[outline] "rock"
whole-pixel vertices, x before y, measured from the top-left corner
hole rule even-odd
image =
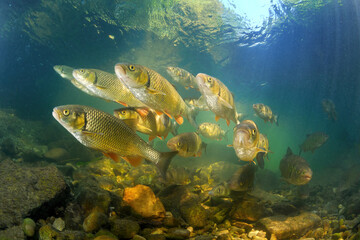
[[[117,240],[119,239],[115,237],[115,238],[110,236],[104,235],[100,236],[99,236],[94,239],[95,240]]]
[[[43,225],[39,230],[39,240],[46,240],[61,239],[61,234],[54,229],[49,225]]]
[[[202,235],[200,236],[196,236],[195,240],[213,240],[214,238],[214,236],[210,235]]]
[[[35,233],[36,225],[34,221],[30,218],[25,218],[22,224],[22,228],[24,232],[25,235],[29,237],[33,237]]]
[[[262,217],[263,215],[264,217],[265,210],[264,206],[256,201],[257,200],[246,200],[239,202],[237,205],[233,206],[233,207],[230,213],[230,217],[235,220],[256,221]]]
[[[130,206],[132,210],[135,215],[150,219],[162,221],[165,216],[165,209],[161,201],[157,198],[153,192],[150,187],[142,185],[137,185],[132,188],[125,188],[123,200],[126,205]]]
[[[135,235],[132,239],[133,240],[145,240],[147,239],[139,235]]]
[[[116,219],[111,222],[111,232],[117,236],[117,237],[122,238],[129,239],[133,237],[139,232],[140,228],[139,224],[136,222],[131,220],[123,219]]]
[[[274,234],[278,239],[295,238],[299,238],[311,229],[317,227],[321,221],[320,217],[313,213],[304,212],[299,215],[294,217],[290,217],[281,215],[264,218],[259,220],[259,224],[263,226],[269,234]]]
[[[104,213],[97,211],[99,210],[94,209],[94,211],[89,214],[85,219],[83,223],[83,228],[85,232],[94,232],[100,229],[100,227],[107,223],[107,217]]]
[[[66,201],[69,192],[69,188],[65,182],[63,175],[59,172],[57,168],[53,166],[31,168],[29,167],[23,167],[9,160],[5,160],[0,163],[0,229],[9,227],[15,225],[20,225],[24,216],[33,216],[37,218],[44,218],[44,219],[53,213],[56,208],[63,205]]]
[[[83,220],[82,211],[80,205],[79,205],[75,203],[69,203],[66,207],[65,211],[64,216],[65,225],[67,229],[76,230],[82,230],[83,228],[82,223],[83,225]]]
[[[63,219],[61,218],[56,218],[53,223],[52,225],[54,229],[55,229],[61,232],[62,231],[65,229],[65,223]]]
[[[166,240],[166,239],[165,235],[161,234],[150,234],[152,235],[147,235],[146,238],[148,240]]]
[[[169,228],[165,236],[170,239],[188,239],[190,235],[190,231],[186,229],[176,228]]]
[[[233,238],[228,234],[223,234],[219,235],[216,239],[217,240],[232,240]]]
[[[26,239],[26,237],[23,230],[21,226],[14,226],[2,231],[0,231],[0,239],[3,240],[22,240]]]
[[[47,159],[57,160],[62,159],[68,155],[68,153],[65,149],[57,147],[55,148],[53,148],[45,152],[44,157],[49,158]]]
[[[62,232],[61,233],[61,234],[59,238],[56,240],[60,240],[64,239],[69,240],[88,239],[86,237],[86,233],[82,231],[74,231],[70,230],[66,230]]]
[[[205,226],[207,222],[207,213],[205,209],[201,206],[195,202],[190,202],[180,207],[180,211],[182,216],[186,222],[190,225],[195,228],[201,228]]]

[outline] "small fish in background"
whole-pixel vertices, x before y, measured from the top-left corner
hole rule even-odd
[[[144,66],[135,64],[119,63],[115,65],[115,70],[116,74],[121,81],[134,95],[138,99],[149,107],[155,110],[157,114],[165,114],[174,119],[180,126],[183,122],[183,116],[187,118],[192,125],[196,126],[196,123],[192,116],[188,107],[182,98],[171,83],[158,73],[155,71]]]
[[[240,160],[245,161],[254,162],[254,159],[260,151],[266,153],[268,152],[264,149],[258,147],[260,135],[257,125],[251,120],[244,120],[239,124],[234,127],[233,144],[228,147],[233,147],[237,156]]]
[[[196,83],[194,75],[193,75],[184,69],[177,67],[167,67],[167,73],[172,77],[174,81],[182,85],[186,89],[188,90],[190,88],[196,88]]]
[[[209,193],[210,196],[215,197],[223,198],[230,197],[232,191],[235,192],[246,192],[252,190],[253,188],[257,166],[256,166],[252,164],[246,164],[242,166],[231,176],[231,177],[228,182],[224,182],[214,187]]]
[[[335,105],[332,100],[328,99],[323,99],[322,102],[322,106],[325,113],[327,113],[329,119],[331,119],[333,121],[337,121],[337,113],[335,107]]]
[[[304,141],[300,146],[300,150],[299,155],[303,152],[311,151],[312,153],[317,149],[320,147],[328,140],[329,136],[326,134],[322,132],[314,132],[316,133],[308,134],[307,133],[306,138]]]
[[[178,126],[175,121],[172,121],[166,114],[158,115],[154,110],[147,108],[140,108],[128,107],[126,108],[122,108],[114,110],[114,116],[120,119],[131,128],[144,134],[149,135],[149,141],[151,141],[157,137],[161,139],[161,140],[165,140],[167,136],[170,132],[175,136],[178,134],[177,131]]]
[[[306,160],[298,155],[294,155],[291,149],[289,148],[288,147],[286,155],[281,159],[279,167],[282,176],[284,180],[291,184],[296,185],[302,185],[306,184],[311,180],[312,176],[312,171],[308,164]]]
[[[265,169],[264,168],[265,163],[264,160],[266,156],[268,160],[269,159],[268,155],[269,149],[269,143],[268,139],[265,135],[260,133],[259,138],[258,144],[258,148],[264,149],[267,152],[260,152],[256,155],[256,159],[258,164],[261,169]]]
[[[188,98],[183,100],[187,103],[185,104],[187,104],[194,107],[195,108],[201,111],[208,111],[209,109],[209,107],[208,107],[204,97],[202,96],[201,95],[198,99],[194,98]]]
[[[96,69],[75,69],[72,74],[74,78],[89,90],[95,95],[108,101],[113,101],[121,104],[125,106],[140,107],[146,106],[142,102],[135,98],[135,97],[127,88],[121,81],[119,81],[116,75],[103,71]]]
[[[178,151],[178,155],[184,157],[192,157],[190,156],[200,157],[202,153],[202,149],[206,149],[206,144],[202,142],[202,141],[198,134],[194,132],[189,132],[187,133],[182,133],[170,139],[167,143],[167,145],[169,149],[174,151]]]
[[[198,133],[205,137],[209,139],[221,141],[225,136],[226,138],[226,132],[222,129],[221,128],[219,124],[212,123],[208,122],[205,122],[200,124],[197,130]]]
[[[224,118],[229,126],[231,120],[236,124],[239,124],[238,114],[236,111],[233,95],[225,85],[218,79],[203,73],[199,73],[196,77],[196,81],[197,85],[209,108],[215,115],[215,119],[217,122],[220,118]]]
[[[91,107],[79,105],[64,105],[53,108],[53,117],[83,145],[89,148],[100,151],[106,156],[118,162],[121,157],[133,166],[137,166],[141,164],[144,158],[155,164],[164,178],[166,175],[166,171],[172,159],[177,153],[176,151],[172,152],[160,152],[154,149],[142,139],[130,128],[121,120],[107,113]]]
[[[253,104],[253,108],[257,116],[258,116],[264,120],[264,122],[270,121],[271,123],[275,122],[278,127],[278,115],[275,115],[272,111],[270,107],[261,103],[256,103],[258,104]]]
[[[74,78],[72,74],[74,69],[74,68],[64,65],[55,65],[53,68],[61,77],[71,81],[70,82],[75,86],[75,87],[88,94],[92,96],[97,96],[93,93],[83,85]]]

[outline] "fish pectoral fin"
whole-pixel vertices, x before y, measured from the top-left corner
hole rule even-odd
[[[126,161],[130,163],[132,166],[136,167],[140,165],[141,165],[142,161],[143,161],[143,157],[139,156],[123,156],[122,158]]]
[[[117,100],[116,101],[116,102],[125,106],[126,107],[128,107],[128,104],[124,102]]]
[[[216,115],[215,118],[216,123],[218,120],[219,122],[220,117]]]
[[[150,142],[156,138],[156,136],[149,136],[149,142]]]
[[[256,151],[259,152],[263,152],[267,153],[266,149],[262,148],[256,148]]]
[[[179,125],[183,124],[184,121],[182,117],[181,116],[177,116],[176,118],[175,116],[175,120]]]
[[[149,93],[152,94],[167,95],[163,92],[159,91],[155,89],[150,88],[146,88]]]
[[[171,120],[172,118],[172,117],[168,112],[164,111],[163,113],[169,117]]]
[[[145,126],[139,125],[136,126],[137,130],[141,131],[139,132],[152,133],[153,132],[152,129],[149,128]]]
[[[230,120],[228,119],[226,119],[227,126],[231,125],[230,124]]]
[[[112,159],[113,160],[117,163],[120,161],[119,158],[119,156],[117,154],[113,153],[107,153],[103,152],[104,156],[105,156]]]
[[[136,112],[138,112],[140,116],[144,118],[145,117],[149,114],[149,110],[146,108],[136,108]]]
[[[233,109],[233,107],[225,100],[219,96],[218,97],[218,102],[224,106],[230,109]]]

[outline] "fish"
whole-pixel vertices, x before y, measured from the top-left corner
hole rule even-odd
[[[304,185],[308,183],[311,179],[312,177],[312,171],[309,165],[306,160],[298,155],[294,155],[291,149],[288,147],[286,155],[281,159],[279,166],[282,178],[287,182],[294,185]]]
[[[70,82],[75,86],[75,87],[88,94],[93,96],[97,96],[94,94],[88,89],[74,78],[72,74],[74,68],[64,65],[55,65],[53,68],[61,77],[71,81]]]
[[[202,153],[202,149],[206,149],[206,144],[202,142],[202,141],[198,134],[194,132],[188,132],[186,133],[182,133],[170,139],[167,143],[167,145],[169,149],[174,151],[178,151],[178,155],[184,157],[192,157],[190,156],[200,157]]]
[[[157,115],[155,111],[151,109],[138,107],[139,108],[130,107],[122,108],[114,110],[114,116],[120,119],[131,128],[142,133],[149,135],[149,141],[151,141],[157,137],[163,140],[165,140],[170,131],[175,137],[178,133],[177,132],[178,125],[173,121],[165,114]]]
[[[183,69],[178,67],[167,67],[167,73],[171,76],[174,81],[180,84],[186,88],[184,89],[195,88],[196,88],[197,84],[196,86],[195,76]]]
[[[312,153],[317,149],[320,147],[328,140],[329,136],[326,134],[322,132],[314,132],[316,133],[308,134],[307,133],[306,138],[303,143],[299,146],[300,148],[300,149],[299,156],[303,150],[303,152],[311,151]]]
[[[140,107],[146,106],[140,101],[126,88],[122,82],[118,80],[117,76],[111,73],[110,73],[96,69],[73,69],[73,77],[88,89],[95,95],[108,101],[112,101],[116,102],[125,106]]]
[[[197,131],[198,133],[207,138],[210,139],[221,141],[225,136],[226,138],[226,132],[222,129],[221,128],[219,124],[212,123],[208,122],[204,122],[199,125]]]
[[[253,104],[253,108],[257,116],[258,116],[264,120],[264,122],[266,122],[270,121],[271,123],[275,122],[277,126],[279,125],[278,122],[278,115],[275,115],[272,111],[270,107],[266,105],[261,103],[256,103],[258,104]]]
[[[141,65],[124,63],[119,63],[115,65],[115,72],[118,77],[136,97],[137,98],[150,108],[154,109],[158,115],[163,114],[163,113],[174,119],[180,126],[183,122],[183,116],[187,118],[192,125],[197,126],[186,104],[182,98],[171,83],[158,73],[151,69]]]
[[[54,108],[52,114],[55,119],[82,144],[87,147],[101,152],[106,156],[118,162],[121,157],[133,166],[139,166],[145,158],[157,166],[162,176],[166,177],[166,171],[172,159],[177,153],[176,151],[168,152],[160,152],[154,149],[139,136],[121,120],[112,115],[97,109],[88,106],[78,105],[63,105]]]
[[[192,106],[197,109],[201,111],[208,111],[209,109],[209,107],[208,107],[204,97],[202,96],[201,95],[198,99],[196,98],[190,98],[184,99],[185,103],[188,105]]]
[[[260,135],[257,125],[251,120],[243,120],[242,122],[234,127],[233,145],[228,145],[229,147],[233,147],[238,158],[243,161],[247,161],[254,162],[253,160],[259,152],[268,153],[264,148],[259,148],[258,146]]]
[[[332,100],[328,99],[323,99],[322,102],[322,106],[325,113],[327,113],[329,119],[333,120],[334,121],[338,120],[337,119],[337,113],[335,107],[335,105]]]
[[[233,95],[225,85],[220,80],[216,78],[203,73],[199,73],[196,77],[196,82],[200,91],[206,102],[209,108],[215,115],[215,120],[217,121],[221,118],[225,119],[228,126],[230,125],[230,120],[237,124],[239,123],[238,116],[235,105]]]
[[[264,159],[266,156],[268,160],[269,159],[268,155],[269,149],[269,142],[266,136],[265,135],[260,133],[259,138],[258,144],[258,148],[261,148],[265,150],[267,152],[260,152],[256,155],[256,159],[259,166],[262,170],[264,167]]]
[[[214,187],[209,193],[210,196],[214,197],[225,198],[230,196],[232,192],[245,192],[250,190],[253,189],[256,171],[258,167],[252,164],[246,164],[242,166],[231,176],[231,178],[227,181],[222,183]]]

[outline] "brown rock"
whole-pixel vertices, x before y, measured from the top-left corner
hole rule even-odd
[[[102,225],[106,224],[107,220],[107,218],[105,214],[95,209],[94,210],[94,211],[89,214],[85,219],[83,223],[83,228],[85,232],[93,232],[99,230]]]
[[[290,217],[281,215],[264,218],[259,220],[259,224],[263,225],[267,232],[275,235],[277,239],[299,238],[311,229],[317,227],[321,221],[320,217],[313,213],[304,212],[299,215],[294,217]]]
[[[125,188],[123,200],[126,205],[129,205],[134,213],[142,217],[161,221],[165,216],[165,209],[161,201],[155,195],[152,190],[148,186],[140,185],[136,185],[135,187],[129,188]]]
[[[253,200],[246,200],[241,202],[234,206],[230,213],[231,218],[235,220],[256,221],[262,217],[263,217],[265,213],[265,209],[263,205],[252,199]]]

